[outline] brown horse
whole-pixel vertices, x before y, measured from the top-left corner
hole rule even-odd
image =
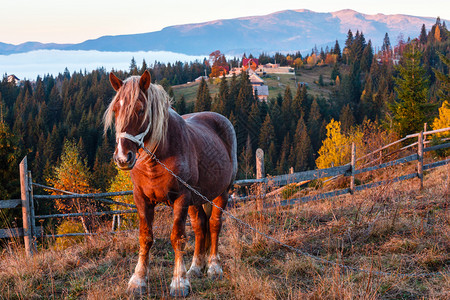
[[[129,170],[134,187],[133,194],[140,221],[139,236],[140,249],[138,263],[128,285],[128,289],[142,293],[146,290],[149,255],[149,250],[153,242],[152,226],[155,205],[162,202],[166,203],[173,207],[174,221],[171,236],[171,243],[175,253],[175,264],[173,278],[170,287],[170,294],[176,296],[187,296],[190,291],[189,277],[202,275],[203,268],[207,267],[207,275],[212,278],[222,278],[222,272],[218,252],[218,239],[222,224],[222,211],[193,193],[182,184],[141,148],[144,146],[155,154],[157,158],[176,174],[224,210],[228,200],[228,192],[237,172],[236,139],[233,127],[229,120],[219,114],[211,112],[203,112],[180,116],[170,106],[170,98],[160,85],[151,84],[150,72],[146,71],[142,76],[133,76],[123,81],[110,72],[110,82],[117,93],[104,114],[105,132],[115,121],[116,140],[117,144],[114,154],[114,159],[119,168]],[[188,213],[195,235],[195,249],[191,267],[187,273],[183,260],[183,252],[186,240],[185,225]],[[209,249],[208,260],[206,255]]]

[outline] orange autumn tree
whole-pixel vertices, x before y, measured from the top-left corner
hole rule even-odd
[[[220,52],[220,50],[216,50],[209,55],[209,61],[208,61],[211,67],[210,79],[211,78],[213,78],[226,75],[229,71],[229,67],[226,60],[225,55]]]
[[[90,184],[92,176],[85,160],[81,158],[79,146],[71,141],[65,141],[59,163],[55,166],[51,175],[46,180],[49,185],[57,189],[79,194],[96,193],[96,189],[92,188]],[[88,200],[80,198],[75,198],[71,199],[57,199],[55,203],[58,210],[62,213],[80,213],[92,211],[93,206]],[[86,232],[89,232],[93,221],[85,216],[81,216],[80,219]],[[60,195],[64,193],[55,191],[51,191],[53,195]]]

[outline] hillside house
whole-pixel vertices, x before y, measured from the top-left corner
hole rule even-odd
[[[202,78],[203,79],[206,81],[210,78],[207,76],[200,76],[194,80],[196,81],[194,82],[201,82]]]
[[[242,67],[243,71],[251,72],[250,71],[250,70],[254,72],[255,72],[259,65],[259,60],[254,58],[244,58],[242,62]]]
[[[280,66],[280,64],[278,64],[268,63],[263,66],[266,68],[279,68]]]
[[[20,79],[18,77],[13,74],[12,74],[7,77],[7,81],[10,83],[14,83],[17,87],[20,83]]]
[[[264,81],[262,78],[255,74],[250,74],[249,79],[253,89],[253,95],[257,95],[258,100],[261,101],[267,101],[268,99],[269,93],[268,86],[264,85]]]

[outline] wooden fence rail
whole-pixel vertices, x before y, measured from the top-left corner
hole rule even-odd
[[[256,204],[258,210],[272,205],[288,205],[300,202],[305,202],[333,197],[395,182],[416,178],[420,178],[420,188],[423,188],[423,171],[445,165],[450,163],[450,158],[428,164],[423,165],[423,156],[426,152],[449,148],[450,143],[442,144],[424,148],[424,136],[441,132],[450,131],[450,127],[443,129],[409,135],[359,158],[356,158],[356,148],[353,143],[352,148],[351,162],[342,166],[281,175],[272,177],[264,177],[264,152],[259,148],[257,152],[257,166],[258,174],[257,179],[248,179],[235,181],[235,185],[239,186],[260,185],[259,195],[251,198],[259,199]],[[0,200],[0,208],[14,208],[22,205],[23,228],[0,229],[0,238],[23,236],[27,255],[31,256],[36,250],[36,237],[42,233],[42,228],[35,225],[35,221],[50,218],[110,215],[117,215],[137,212],[135,205],[110,199],[110,197],[127,195],[131,195],[133,191],[125,191],[108,193],[80,194],[59,190],[32,182],[31,174],[27,167],[27,159],[26,156],[20,164],[21,199]],[[315,195],[308,195],[303,197],[273,202],[261,202],[261,194],[264,199],[267,186],[281,186],[293,183],[306,182],[317,179],[335,177],[341,175],[350,176],[350,187]],[[111,211],[42,215],[35,215],[34,204],[34,199],[38,200],[75,199],[73,198],[94,199],[110,204],[128,207],[134,209]],[[414,144],[418,146],[418,152],[408,156],[374,166],[356,169],[356,162],[413,137],[417,137],[418,141]],[[410,162],[417,160],[417,172],[391,179],[355,186],[355,176],[359,174]],[[33,186],[49,190],[55,190],[67,195],[33,195]],[[241,200],[251,199],[249,197],[240,197],[229,202],[234,203]],[[90,233],[58,235],[65,236],[85,235]]]

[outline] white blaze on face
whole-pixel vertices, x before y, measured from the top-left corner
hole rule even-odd
[[[127,156],[124,152],[123,149],[122,144],[124,140],[123,138],[119,138],[117,142],[117,158],[122,161],[127,161]]]

